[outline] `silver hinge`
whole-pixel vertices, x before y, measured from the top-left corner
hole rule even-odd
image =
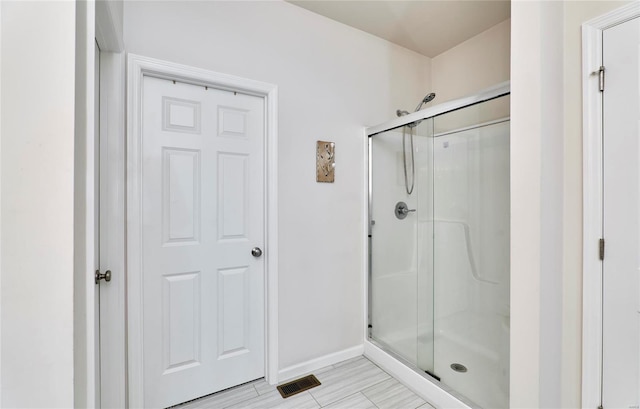
[[[604,260],[605,250],[605,241],[602,237],[600,240],[599,238],[599,258],[600,260]]]
[[[605,67],[600,65],[598,73],[599,75],[599,91],[602,92],[604,91],[605,83]]]

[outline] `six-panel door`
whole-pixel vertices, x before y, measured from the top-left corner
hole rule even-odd
[[[144,404],[149,407],[167,407],[264,376],[264,274],[263,257],[252,257],[252,247],[262,247],[264,240],[264,102],[262,98],[145,76],[143,87],[142,128],[142,271],[143,295]]]

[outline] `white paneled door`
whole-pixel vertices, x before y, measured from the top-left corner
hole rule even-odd
[[[604,214],[603,235],[606,244],[603,266],[603,371],[602,404],[604,408],[638,408],[640,388],[640,318],[639,309],[640,295],[640,126],[640,63],[640,19],[637,18],[603,31],[603,64],[606,70],[605,90],[603,94],[604,146],[603,176],[604,190]]]
[[[264,257],[260,255],[264,240],[264,163],[265,107],[263,98],[146,76],[143,81],[141,161],[139,171],[141,206],[142,323],[145,407],[168,407],[264,376]]]

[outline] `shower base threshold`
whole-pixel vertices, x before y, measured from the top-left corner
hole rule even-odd
[[[387,372],[406,385],[421,397],[431,404],[437,407],[456,408],[465,409],[478,408],[475,405],[444,384],[442,384],[409,363],[401,357],[391,352],[386,350],[381,346],[371,340],[365,340],[364,345],[364,355],[370,360]]]

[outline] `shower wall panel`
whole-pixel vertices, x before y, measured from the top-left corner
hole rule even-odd
[[[509,286],[509,121],[470,129],[436,137],[434,147],[435,203],[434,208],[435,238],[434,261],[435,342],[434,346],[435,372],[447,384],[482,407],[508,408]],[[461,373],[452,368],[457,364],[463,365],[468,371]]]

